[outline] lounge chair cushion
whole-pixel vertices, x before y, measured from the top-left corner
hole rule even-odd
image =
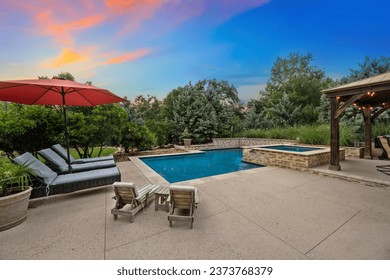
[[[77,164],[88,163],[93,162],[110,160],[114,160],[114,158],[112,155],[100,157],[88,158],[76,159],[71,155],[69,155],[71,165],[72,164]],[[65,150],[60,144],[56,144],[51,147],[52,151],[53,150],[64,159],[67,160],[67,150]]]
[[[31,153],[27,152],[15,158],[14,161],[21,165],[25,166],[31,169],[34,174],[35,175],[43,179],[45,183],[45,184],[49,185],[57,178],[58,174],[56,173],[35,157],[34,157]]]
[[[67,162],[58,154],[51,149],[47,148],[47,149],[40,150],[38,153],[46,160],[52,163],[53,164],[58,168],[60,172],[64,173],[69,171]],[[115,167],[116,165],[114,160],[109,160],[105,161],[93,162],[82,164],[71,164],[72,172],[77,172],[104,168]]]
[[[89,181],[101,179],[109,177],[118,176],[120,175],[118,168],[114,167],[111,168],[99,169],[82,172],[69,174],[59,175],[58,176],[52,183],[53,186],[78,182]]]

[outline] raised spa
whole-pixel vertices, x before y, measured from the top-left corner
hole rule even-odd
[[[313,167],[329,164],[330,158],[330,148],[326,147],[300,146],[296,145],[267,145],[269,146],[249,147],[243,147],[243,161],[268,166],[274,166],[288,168],[298,170],[306,170]],[[340,151],[340,158],[341,160],[345,159],[345,152],[342,148]]]

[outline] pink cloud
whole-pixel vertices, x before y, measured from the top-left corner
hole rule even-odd
[[[60,44],[64,44],[69,46],[73,44],[73,33],[78,30],[87,29],[91,28],[97,25],[103,21],[105,17],[101,15],[93,15],[65,22],[60,22],[54,19],[51,11],[48,10],[37,13],[35,16],[35,20],[40,27],[40,33],[47,36],[51,36],[57,40]]]
[[[143,48],[132,52],[128,52],[121,55],[110,58],[106,60],[105,64],[116,64],[133,61],[145,56],[150,55],[148,54],[152,53],[152,49],[148,48]]]

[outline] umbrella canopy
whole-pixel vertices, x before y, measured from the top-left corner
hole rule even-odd
[[[66,140],[67,144],[68,160],[69,169],[70,169],[69,150],[69,139],[67,125],[66,110],[66,106],[93,106],[128,101],[116,95],[107,90],[85,84],[59,78],[54,78],[52,79],[41,79],[19,80],[0,81],[0,100],[30,105],[62,105],[64,114]]]
[[[80,106],[92,106],[127,101],[124,99],[119,97],[107,90],[84,84],[64,79],[54,78],[52,79],[42,79],[20,80],[0,81],[0,100],[31,105],[57,105]]]

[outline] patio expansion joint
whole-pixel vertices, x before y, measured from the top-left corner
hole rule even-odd
[[[134,240],[129,242],[124,243],[120,245],[113,247],[107,249],[106,247],[104,250],[104,255],[108,252],[115,250],[124,246],[126,246],[133,243],[148,239],[155,236],[159,235],[166,232],[170,230],[170,228],[168,228],[168,229],[156,232],[156,233],[140,238]]]
[[[338,227],[334,230],[328,235],[318,243],[305,253],[305,255],[309,254],[312,251],[334,234],[345,225],[348,223],[358,215],[361,211],[360,209],[358,212],[353,215]]]

